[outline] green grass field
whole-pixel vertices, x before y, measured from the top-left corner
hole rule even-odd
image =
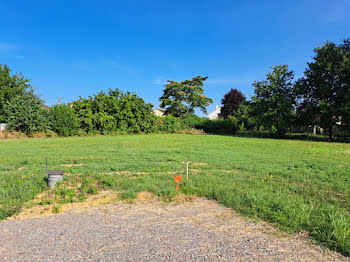
[[[0,140],[0,219],[6,218],[19,210],[24,203],[32,199],[40,192],[47,189],[45,182],[45,156],[48,156],[50,169],[63,169],[67,173],[66,180],[55,192],[58,201],[74,201],[83,200],[86,195],[102,188],[111,188],[121,192],[120,198],[134,198],[139,191],[151,191],[164,200],[169,200],[176,195],[174,175],[184,175],[185,167],[183,162],[190,161],[190,179],[180,183],[182,193],[199,195],[214,199],[246,216],[257,218],[274,223],[280,229],[290,232],[306,231],[319,243],[350,256],[350,144],[249,138],[207,135],[167,135],[146,135],[112,136],[4,140]],[[66,185],[70,183],[80,188],[76,192]],[[63,164],[73,164],[70,166],[60,166]]]

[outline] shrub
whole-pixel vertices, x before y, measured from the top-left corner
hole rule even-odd
[[[152,104],[147,103],[135,94],[129,92],[125,93],[117,89],[113,90],[111,89],[106,93],[102,91],[92,97],[86,98],[80,98],[80,100],[73,102],[73,109],[80,122],[80,128],[85,132],[89,134],[102,133],[100,134],[117,133],[147,133],[155,131],[155,123],[156,117],[153,112],[152,108]]]
[[[179,131],[180,129],[181,131],[182,126],[180,118],[179,118],[172,116],[168,115],[170,116],[162,117],[157,117],[156,126],[157,131],[170,133],[174,133]]]
[[[198,116],[193,114],[188,114],[190,115],[187,115],[181,119],[182,127],[185,128],[194,128],[201,129],[203,125],[203,122],[207,120],[206,118],[202,118]]]
[[[238,130],[238,126],[234,117],[230,117],[226,119],[207,120],[204,122],[202,127],[203,129],[206,133],[219,134],[231,134],[229,135],[235,134]]]
[[[58,135],[63,136],[69,136],[76,135],[79,127],[79,121],[77,117],[75,115],[73,110],[69,105],[61,104],[62,105],[57,105],[51,108],[50,111],[50,126],[51,130],[55,131]]]
[[[6,65],[0,65],[0,123],[6,122],[7,116],[5,109],[7,103],[11,102],[12,99],[18,95],[22,95],[29,90],[31,87],[29,83],[30,80],[25,78],[22,74],[15,73],[15,74],[11,73],[11,69]]]
[[[14,130],[26,133],[27,134],[32,134],[33,132],[44,131],[48,128],[48,110],[43,107],[43,102],[38,96],[34,94],[33,90],[28,91],[15,97],[9,102],[5,105],[5,113],[7,117],[6,120],[9,126],[10,130]]]

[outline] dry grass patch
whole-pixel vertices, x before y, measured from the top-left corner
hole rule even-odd
[[[39,205],[42,199],[47,196],[47,192],[38,195],[36,199],[30,203],[29,202],[29,206],[32,204],[37,204],[33,206],[25,208],[20,212],[9,219],[28,219],[44,217],[55,215],[58,212],[55,212],[55,208],[59,207],[59,213],[65,213],[69,212],[74,213],[78,213],[86,211],[90,208],[114,203],[119,200],[117,197],[118,193],[113,190],[104,190],[95,195],[88,196],[86,200],[82,202],[78,202],[59,204]]]
[[[80,167],[84,165],[85,164],[79,163],[81,164],[61,164],[61,166],[68,167]]]

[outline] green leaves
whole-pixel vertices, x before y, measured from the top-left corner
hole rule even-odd
[[[7,122],[5,109],[4,109],[7,103],[11,101],[14,97],[24,93],[25,91],[30,89],[31,88],[29,84],[27,83],[31,80],[25,78],[20,74],[15,74],[11,75],[11,71],[9,67],[5,64],[4,66],[0,64],[0,123],[5,122]]]
[[[117,89],[113,90],[111,89],[106,93],[102,91],[92,97],[86,98],[80,98],[80,100],[73,102],[73,110],[80,122],[80,128],[84,130],[87,133],[91,133],[98,132],[103,134],[112,133],[145,133],[153,131],[155,122],[155,116],[152,109],[153,105],[145,103],[143,99],[130,92],[124,93]]]
[[[272,68],[273,70],[267,74],[266,80],[262,81],[257,81],[253,83],[255,90],[255,96],[252,97],[252,104],[251,102],[252,109],[251,113],[255,118],[258,124],[267,127],[272,134],[282,135],[289,129],[293,121],[295,114],[295,107],[294,109],[295,102],[293,84],[294,73],[288,69],[288,65],[280,65]]]
[[[349,59],[350,57],[349,38],[341,44],[337,45],[331,42],[327,42],[322,46],[315,49],[315,55],[312,62],[308,63],[308,67],[305,72],[305,76],[299,80],[296,86],[296,90],[298,97],[298,113],[299,119],[306,119],[309,124],[317,124],[324,128],[328,128],[329,132],[329,138],[332,139],[332,129],[337,123],[341,123],[341,127],[346,128],[346,124],[350,119],[350,66]]]
[[[50,129],[58,134],[58,135],[63,136],[69,136],[76,135],[79,127],[80,126],[78,118],[75,115],[73,110],[70,105],[60,104],[62,105],[57,105],[51,108],[49,116],[50,120]]]
[[[189,114],[193,114],[195,108],[199,108],[203,113],[207,113],[206,107],[213,102],[211,99],[203,95],[204,91],[202,87],[204,86],[203,82],[208,78],[206,77],[197,76],[191,79],[193,80],[185,80],[179,83],[175,81],[169,80],[165,87],[163,91],[163,96],[159,99],[161,103],[160,107],[166,108],[165,114],[170,115],[177,117],[182,117]]]
[[[33,90],[18,95],[11,99],[11,101],[6,104],[4,108],[4,111],[7,117],[6,120],[11,130],[15,130],[23,132],[29,134],[33,132],[44,131],[48,128],[48,112],[43,106],[43,102],[38,96],[34,94]]]

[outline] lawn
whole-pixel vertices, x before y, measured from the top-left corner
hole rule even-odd
[[[180,175],[184,176],[185,166],[184,162],[189,161],[190,179],[180,182],[180,190],[186,194],[194,194],[214,199],[244,215],[271,222],[281,229],[290,232],[307,231],[310,236],[321,244],[350,256],[350,144],[252,138],[206,135],[168,135],[140,135],[55,138],[0,140],[0,220],[6,218],[19,210],[24,203],[32,199],[40,192],[47,189],[45,182],[45,156],[48,156],[50,169],[61,169],[68,173],[66,180],[55,192],[56,201],[78,201],[102,188],[111,188],[120,192],[120,198],[134,198],[137,192],[148,191],[155,193],[162,199],[171,200],[176,194],[174,176]],[[72,185],[80,190],[72,189]]]

